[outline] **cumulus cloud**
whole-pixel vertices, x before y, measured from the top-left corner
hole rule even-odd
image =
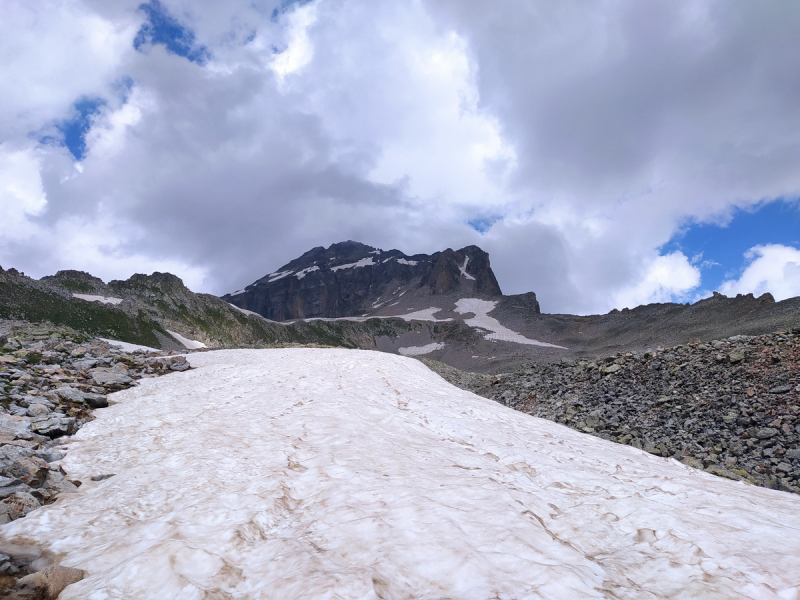
[[[726,295],[744,294],[751,293],[757,296],[769,292],[779,301],[791,297],[800,296],[800,250],[779,244],[770,244],[751,248],[745,256],[748,262],[738,279],[731,279],[724,282],[720,288],[720,292]]]
[[[755,6],[743,1],[698,0],[682,4],[625,0],[542,2],[511,0],[503,5],[447,0],[400,1],[161,0],[58,0],[46,6],[12,0],[0,26],[0,54],[6,66],[0,77],[0,154],[21,167],[0,169],[6,228],[0,247],[0,262],[41,276],[60,268],[84,268],[103,276],[126,277],[133,271],[170,268],[200,290],[222,293],[249,283],[313,246],[349,239],[412,253],[476,243],[488,250],[505,293],[535,290],[549,312],[601,312],[633,303],[684,298],[699,283],[697,271],[682,254],[660,254],[658,249],[687,221],[722,220],[733,208],[799,192],[800,178],[793,160],[800,149],[800,75],[793,61],[800,10],[789,4]],[[87,97],[94,108],[83,122],[85,150],[76,154],[60,144],[65,122]],[[169,43],[170,32],[180,34],[183,46]],[[485,222],[480,234],[468,222]]]

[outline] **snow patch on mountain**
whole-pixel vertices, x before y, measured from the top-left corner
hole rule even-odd
[[[435,306],[427,309],[417,310],[408,314],[381,318],[400,318],[407,321],[414,320],[440,322],[445,322],[453,320],[449,318],[443,319],[436,319],[433,315],[443,310]]]
[[[314,272],[320,270],[319,266],[314,265],[314,266],[306,268],[301,270],[296,273],[296,276],[298,280],[302,279],[309,273]]]
[[[416,356],[428,354],[445,347],[445,343],[432,343],[422,346],[402,347],[398,349],[398,353],[405,356]]]
[[[118,348],[124,352],[134,352],[138,351],[147,352],[160,352],[160,350],[146,346],[115,340],[103,338],[98,338],[106,342],[110,345]]]
[[[166,330],[168,333],[188,349],[194,349],[207,348],[206,344],[199,341],[191,340],[174,331]]]
[[[331,271],[335,271],[343,269],[358,268],[378,264],[373,261],[373,257],[369,256],[371,257],[363,258],[356,262],[343,265],[336,266],[331,268]]]
[[[497,303],[496,301],[490,301],[473,298],[465,298],[457,301],[454,310],[460,314],[475,313],[474,318],[465,319],[464,323],[471,327],[484,329],[489,332],[484,335],[485,339],[556,348],[563,348],[565,347],[528,338],[503,326],[497,319],[488,316],[488,312],[494,309]]]
[[[462,276],[464,276],[466,279],[475,281],[475,277],[471,276],[466,270],[469,260],[469,256],[466,256],[463,265],[459,266],[460,271]]]
[[[411,266],[415,266],[419,264],[419,262],[417,261],[412,261],[401,258],[398,258],[397,261],[400,264]]]
[[[287,271],[273,273],[268,276],[270,278],[267,283],[272,283],[293,274],[294,271],[289,270]]]
[[[74,437],[62,466],[83,484],[77,491],[2,527],[5,540],[39,544],[67,566],[86,570],[88,577],[62,591],[60,600],[95,598],[458,598],[464,600],[527,598],[797,598],[800,593],[800,497],[722,479],[666,459],[539,420],[451,386],[413,359],[366,351],[285,349],[216,351],[189,356],[194,370],[141,381],[140,386],[114,394],[116,404],[103,410]],[[94,483],[91,475],[116,472],[116,476]]]
[[[123,299],[119,298],[94,295],[83,294],[73,293],[72,296],[79,299],[92,302],[99,302],[105,304],[117,305],[123,302]]]

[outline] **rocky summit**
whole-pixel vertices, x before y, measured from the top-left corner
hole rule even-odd
[[[503,296],[491,267],[488,254],[476,246],[468,246],[456,251],[449,249],[429,255],[419,254],[409,256],[398,250],[385,251],[357,242],[347,241],[334,244],[328,248],[316,247],[243,289],[222,298],[240,308],[255,312],[269,319],[278,321],[319,317],[332,318],[383,314],[378,309],[396,307],[432,296],[474,297],[497,300]]]

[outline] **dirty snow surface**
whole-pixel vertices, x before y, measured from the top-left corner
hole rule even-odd
[[[800,579],[800,497],[721,479],[630,447],[614,444],[510,409],[450,386],[416,360],[377,352],[319,349],[216,351],[188,356],[197,369],[142,381],[139,386],[113,395],[117,402],[78,432],[63,463],[71,477],[84,481],[78,491],[1,528],[3,538],[41,543],[66,565],[87,570],[87,578],[63,591],[59,599],[165,598],[442,599],[731,599],[797,599]],[[117,473],[100,483],[89,480],[92,474]]]

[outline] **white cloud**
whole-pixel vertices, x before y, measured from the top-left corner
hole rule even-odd
[[[4,240],[25,238],[33,232],[33,226],[26,217],[40,214],[46,206],[46,199],[42,185],[39,159],[32,149],[6,151],[0,146],[0,249]]]
[[[767,292],[771,293],[777,301],[796,296],[800,296],[800,249],[778,244],[770,244],[751,248],[745,256],[749,262],[739,278],[725,281],[720,287],[720,292],[726,295],[744,294],[751,293],[757,296]]]
[[[618,291],[614,294],[613,305],[620,308],[625,307],[632,308],[640,305],[652,303],[668,302],[684,298],[701,283],[700,269],[690,263],[689,259],[682,252],[674,252],[666,255],[659,255],[646,265],[641,279],[633,286]]]
[[[4,196],[7,232],[0,246],[0,263],[40,275],[71,266],[119,277],[160,264],[218,294],[243,286],[314,246],[355,238],[380,247],[423,253],[476,242],[488,250],[505,293],[535,290],[548,312],[602,312],[631,303],[682,299],[696,284],[697,271],[681,254],[659,255],[659,250],[686,220],[717,220],[736,207],[800,193],[800,176],[793,159],[800,151],[800,87],[795,63],[800,10],[786,3],[768,10],[738,1],[697,0],[690,10],[679,4],[610,0],[595,4],[566,0],[556,3],[510,0],[502,6],[449,0],[401,1],[317,0],[270,17],[278,1],[162,0],[162,4],[193,32],[212,58],[202,67],[156,46],[137,53],[131,43],[145,16],[136,0],[56,0],[45,5],[11,0],[0,24],[0,134],[4,155],[22,152],[24,168],[2,171],[18,185]],[[64,147],[38,147],[32,132],[50,131],[84,95],[106,100],[86,137],[87,152],[79,170]],[[466,224],[471,218],[497,218],[489,232],[481,236]],[[134,82],[123,102],[117,84],[126,77]],[[88,266],[64,265],[66,258]]]
[[[83,96],[106,96],[115,84],[121,66],[132,49],[131,43],[138,27],[139,17],[133,12],[121,15],[113,21],[103,18],[79,0],[53,0],[46,3],[33,3],[22,0],[3,1],[3,17],[0,21],[0,85],[0,140],[22,139],[53,121],[66,118],[73,103]]]

